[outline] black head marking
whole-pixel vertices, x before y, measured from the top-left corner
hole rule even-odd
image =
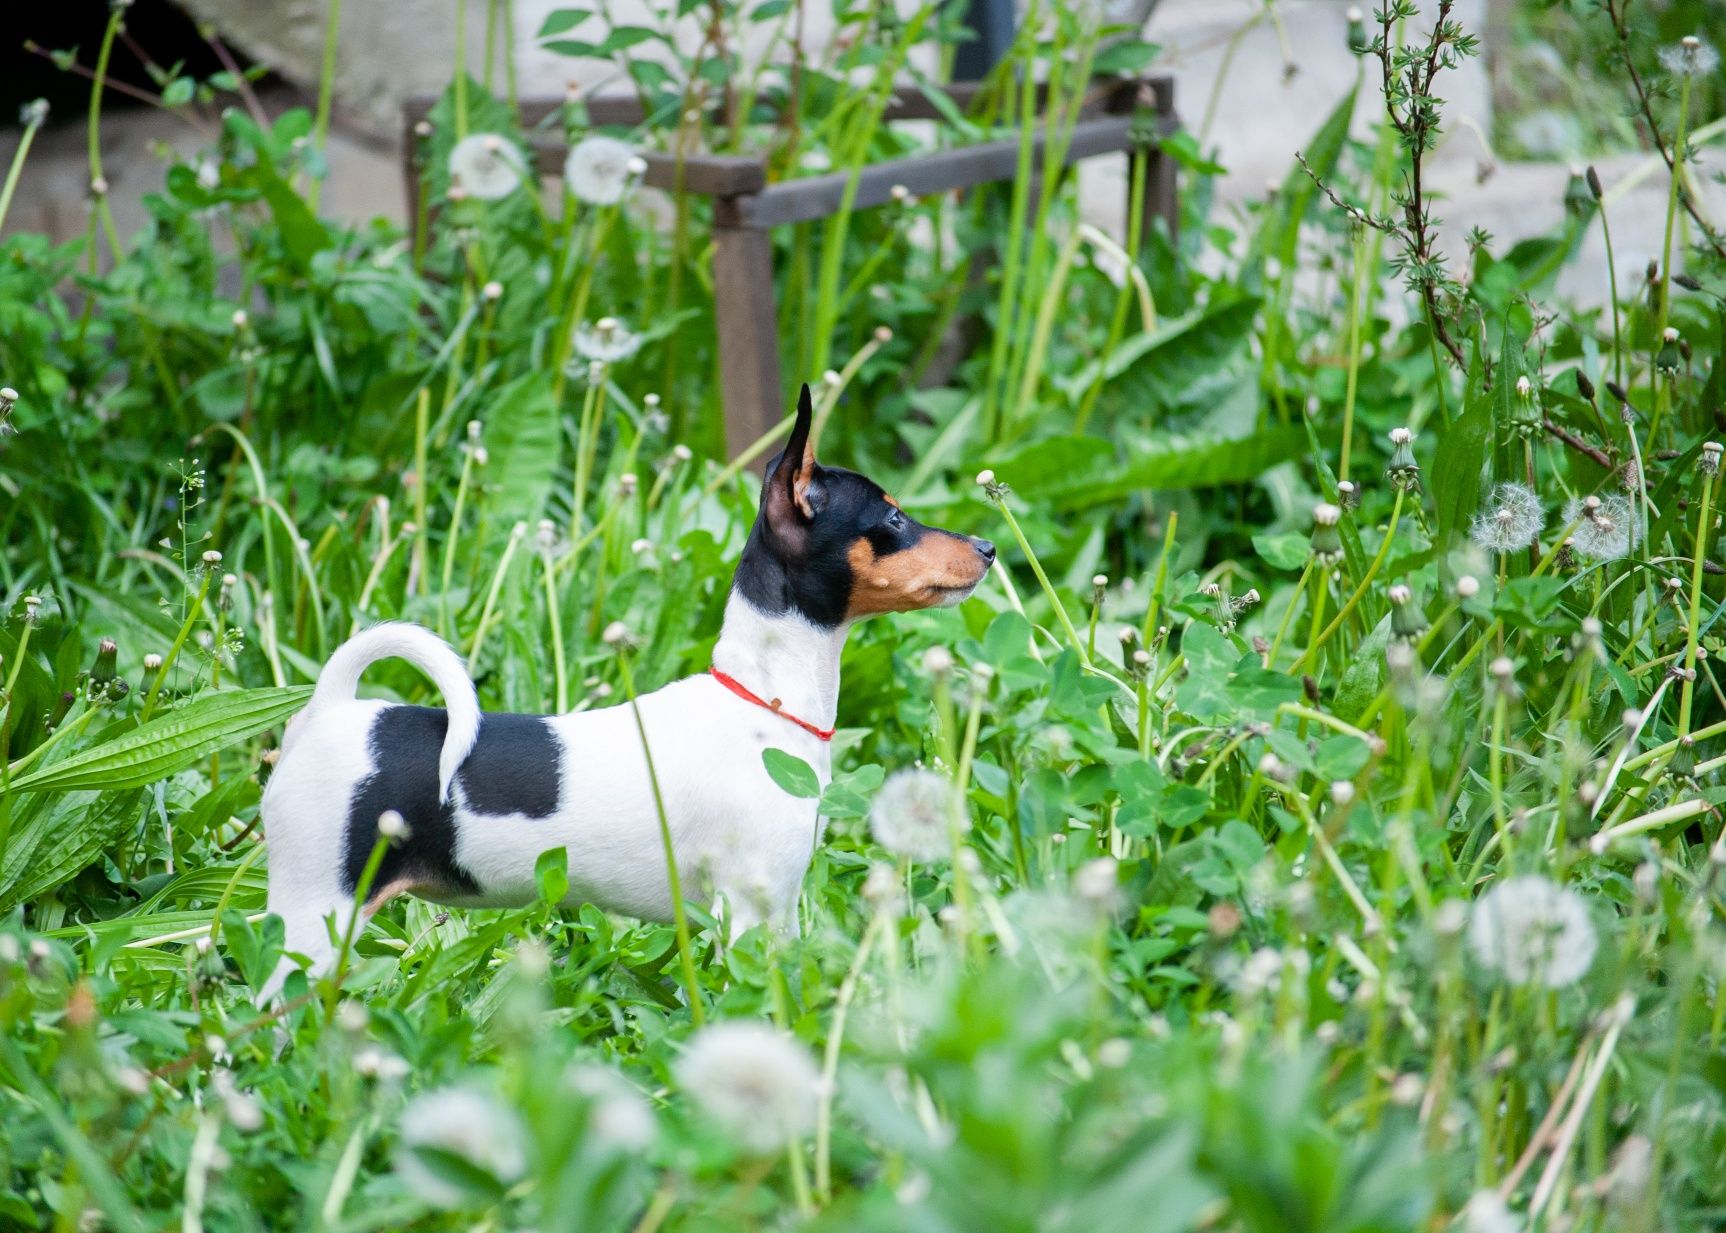
[[[803,385],[788,447],[768,466],[759,514],[740,561],[734,586],[755,608],[772,615],[795,611],[818,626],[831,628],[863,616],[957,602],[979,582],[995,556],[992,544],[921,524],[906,514],[878,484],[857,472],[819,465],[810,444],[812,404],[808,385]]]

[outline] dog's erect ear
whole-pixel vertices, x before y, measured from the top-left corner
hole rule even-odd
[[[811,439],[813,409],[810,388],[805,382],[801,390],[794,424],[786,447],[769,469],[763,488],[762,512],[770,527],[788,539],[795,540],[801,536],[809,520],[814,518],[825,501]]]

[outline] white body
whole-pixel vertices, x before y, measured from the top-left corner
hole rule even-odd
[[[567,852],[570,904],[589,903],[645,919],[670,920],[672,904],[659,821],[637,723],[628,703],[551,718],[562,764],[558,811],[546,818],[480,816],[467,810],[453,776],[478,735],[478,709],[473,687],[454,652],[433,634],[416,626],[391,624],[365,631],[339,649],[324,671],[311,704],[292,721],[262,803],[270,861],[269,908],[286,922],[286,950],[308,956],[319,971],[335,956],[330,932],[340,936],[356,906],[341,884],[349,808],[356,786],[375,771],[367,738],[373,719],[388,703],[353,697],[359,674],[368,663],[395,655],[418,664],[440,685],[450,716],[439,780],[455,796],[456,859],[481,887],[481,895],[454,900],[460,906],[516,906],[536,896],[535,863],[543,852],[561,847]],[[792,797],[771,780],[762,753],[778,747],[810,764],[823,785],[830,779],[830,746],[795,724],[732,693],[712,675],[682,679],[638,699],[686,898],[724,901],[733,931],[764,921],[794,930],[800,885],[822,830],[814,800]],[[834,723],[845,629],[822,630],[797,615],[769,616],[733,594],[713,664],[786,712],[825,729]],[[266,992],[274,993],[292,966],[284,962]]]

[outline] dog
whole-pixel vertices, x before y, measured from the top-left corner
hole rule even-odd
[[[805,384],[785,450],[768,466],[757,514],[736,570],[711,668],[637,699],[647,747],[628,704],[551,716],[482,713],[466,666],[446,642],[416,624],[384,623],[357,634],[330,656],[307,706],[290,721],[261,805],[268,855],[268,909],[285,923],[284,952],[306,959],[314,975],[328,971],[357,911],[367,918],[398,893],[459,907],[511,907],[537,898],[536,860],[549,849],[567,852],[568,905],[586,903],[645,920],[671,920],[673,905],[648,756],[659,788],[679,872],[692,898],[724,900],[733,934],[763,922],[794,933],[801,882],[823,833],[816,801],[785,793],[765,770],[763,751],[778,748],[809,764],[823,786],[829,781],[842,649],[851,625],[872,615],[954,605],[971,595],[993,564],[996,549],[987,541],[918,523],[877,484],[857,472],[818,465],[810,441],[813,406]],[[445,710],[356,697],[365,667],[391,657],[417,665],[440,690]],[[386,816],[384,829],[396,832],[360,903],[357,893]],[[274,995],[297,964],[285,956],[263,993]]]

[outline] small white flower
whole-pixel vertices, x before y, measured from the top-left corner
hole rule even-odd
[[[1539,984],[1553,989],[1566,987],[1580,980],[1592,963],[1597,944],[1595,931],[1581,896],[1541,875],[1520,875],[1496,883],[1474,906],[1469,927],[1469,944],[1479,962],[1514,984]]]
[[[1574,524],[1570,539],[1572,547],[1583,556],[1600,561],[1620,559],[1628,555],[1637,540],[1639,528],[1629,499],[1623,494],[1609,493],[1603,497],[1574,497],[1566,503],[1561,516],[1566,525]]]
[[[606,626],[602,633],[602,641],[607,645],[615,646],[628,640],[630,636],[630,631],[623,621],[613,621]]]
[[[584,323],[577,326],[573,338],[574,347],[578,354],[591,362],[613,365],[633,356],[641,346],[641,338],[615,318],[605,317],[590,325]]]
[[[964,831],[969,825],[957,809],[953,785],[943,776],[927,770],[907,768],[890,775],[876,795],[869,814],[871,829],[876,841],[896,855],[912,861],[925,862],[935,860],[951,851],[951,827],[956,824]]]
[[[410,836],[410,830],[402,814],[396,810],[391,809],[381,812],[377,822],[378,835],[393,843],[405,840]]]
[[[568,190],[579,200],[592,205],[613,205],[623,199],[633,176],[646,171],[645,161],[640,162],[639,172],[632,169],[637,160],[634,148],[621,140],[601,135],[591,135],[578,142],[571,150],[565,162],[564,179]]]
[[[453,186],[460,188],[465,195],[481,200],[496,200],[507,196],[520,186],[526,171],[525,162],[519,149],[505,137],[492,133],[476,133],[464,138],[453,147],[449,156],[449,172]]]
[[[591,1105],[586,1139],[612,1154],[627,1154],[645,1151],[652,1146],[658,1134],[653,1111],[646,1098],[630,1083],[614,1071],[600,1066],[581,1066],[570,1073],[568,1081],[574,1090],[588,1099]]]
[[[487,301],[496,301],[500,299],[504,292],[503,284],[496,280],[492,280],[483,285],[482,296]]]
[[[1531,545],[1545,525],[1545,515],[1538,496],[1531,488],[1519,483],[1499,483],[1494,489],[1488,507],[1475,517],[1470,535],[1477,546],[1487,551],[1504,554],[1519,551]]]
[[[923,667],[925,672],[932,677],[943,677],[952,672],[954,665],[953,655],[946,647],[934,646],[927,649],[923,657]]]
[[[674,1069],[679,1083],[716,1127],[732,1138],[743,1151],[760,1156],[772,1155],[813,1127],[820,1079],[808,1049],[796,1039],[759,1023],[724,1022],[707,1026],[696,1033]]]
[[[450,1182],[420,1154],[422,1150],[447,1154],[507,1185],[519,1179],[527,1169],[527,1139],[518,1115],[491,1095],[473,1088],[451,1087],[418,1096],[406,1106],[401,1115],[401,1142],[394,1167],[410,1192],[439,1206],[453,1208],[464,1205],[468,1193]]]
[[[976,483],[980,486],[989,486],[995,482],[995,473],[989,468],[979,472],[976,478]]]
[[[1349,780],[1335,780],[1330,786],[1330,796],[1333,803],[1340,807],[1344,807],[1352,803],[1356,795],[1356,789],[1354,783]]]
[[[1463,575],[1458,578],[1455,585],[1455,590],[1458,597],[1464,600],[1472,599],[1479,593],[1480,585],[1479,580],[1470,575]]]

